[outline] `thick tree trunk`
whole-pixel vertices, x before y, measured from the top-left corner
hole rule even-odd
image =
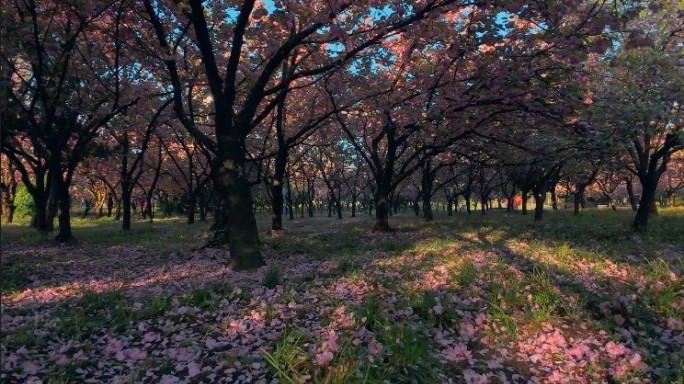
[[[108,196],[107,201],[107,217],[111,217],[112,211],[114,206],[114,202],[112,197],[110,196]],[[101,212],[100,213],[101,215]]]
[[[57,189],[56,187],[59,214],[58,212],[59,231],[56,240],[63,243],[74,241],[75,239],[72,233],[72,229],[70,221],[70,203],[69,186],[62,178],[61,174],[57,174],[58,181],[56,179]]]
[[[636,213],[633,226],[636,230],[647,226],[649,217],[653,213],[657,214],[657,210],[655,206],[655,194],[657,187],[657,179],[653,180],[653,178],[644,177],[640,179],[642,186],[642,193],[640,203]]]
[[[375,204],[376,218],[375,225],[372,231],[381,232],[386,232],[391,231],[391,227],[389,225],[389,212],[390,208],[389,201],[389,189],[385,186],[378,186],[374,198]]]
[[[49,195],[49,181],[46,183],[45,171],[35,174],[35,187],[33,191],[29,190],[33,199],[34,205],[34,213],[30,225],[34,228],[41,232],[48,232],[47,217],[47,206]],[[28,183],[25,179],[25,184]]]
[[[471,195],[468,193],[464,195],[465,202],[467,214],[472,214],[471,199]]]
[[[260,251],[260,245],[255,217],[252,209],[253,204],[250,185],[244,173],[244,145],[232,142],[223,143],[222,153],[214,160],[212,170],[214,185],[225,211],[221,216],[222,218],[217,224],[216,232],[224,231],[228,233],[228,241],[231,258],[230,267],[236,270],[250,269],[259,267],[265,264]],[[225,236],[218,240],[225,240]]]
[[[330,198],[330,195],[328,198],[328,202],[327,206],[328,210],[328,217],[332,217],[333,206],[334,204],[334,199]]]
[[[434,220],[434,215],[431,202],[430,194],[424,192],[423,197],[423,213],[425,221],[429,222]]]
[[[481,200],[481,215],[485,215],[486,213],[486,208],[488,199],[486,195],[481,195],[480,202]]]
[[[521,191],[522,205],[521,210],[521,214],[523,215],[527,215],[528,211],[527,210],[527,204],[529,196],[528,193],[530,192],[526,191]]]
[[[421,183],[423,206],[423,210],[424,220],[428,222],[433,221],[434,217],[431,201],[432,196],[433,192],[434,176],[431,170],[431,163],[428,159],[424,165],[421,179]]]
[[[131,192],[128,187],[122,187],[121,203],[122,219],[122,230],[131,230]],[[118,211],[117,214],[118,217]]]
[[[152,205],[152,197],[148,195],[145,199],[146,204],[145,207],[145,211],[146,215],[148,215],[149,218],[149,222],[152,223],[154,218],[154,209]]]
[[[533,195],[535,202],[534,221],[541,221],[543,216],[544,208],[545,197],[545,193],[539,191],[535,191]]]
[[[194,224],[195,220],[195,213],[197,204],[197,200],[196,193],[191,192],[189,195],[188,207],[187,218],[187,224]]]
[[[633,182],[631,178],[630,178],[626,180],[625,180],[627,192],[628,193],[629,201],[633,211],[637,211],[638,207],[638,201],[635,195],[634,191]]]
[[[33,195],[34,205],[35,211],[31,222],[31,226],[42,232],[48,232],[47,217],[47,201],[48,199],[46,191],[35,195]]]
[[[357,200],[358,198],[356,194],[352,193],[351,200],[351,217],[356,217],[356,208]]]
[[[447,214],[449,217],[453,216],[453,199],[449,199],[448,197],[447,202]]]

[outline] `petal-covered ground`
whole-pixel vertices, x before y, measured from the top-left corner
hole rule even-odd
[[[369,233],[372,223],[368,217],[338,221],[324,217],[294,221],[284,233],[261,233],[268,265],[255,271],[233,272],[226,268],[229,255],[221,250],[200,249],[206,225],[189,226],[173,220],[136,224],[144,229],[129,235],[118,232],[110,221],[76,229],[79,245],[59,246],[32,240],[22,227],[3,228],[2,261],[2,382],[260,382],[425,382],[465,383],[581,382],[675,382],[684,380],[684,229],[684,211],[667,211],[647,233],[632,233],[627,212],[593,212],[580,218],[553,212],[540,224],[531,224],[528,218],[494,211],[487,216],[439,217],[434,223],[422,223],[416,217],[398,216],[392,219],[397,231],[389,234]]]

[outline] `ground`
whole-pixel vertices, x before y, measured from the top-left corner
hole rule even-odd
[[[566,212],[547,212],[543,222],[532,223],[531,218],[495,210],[486,216],[458,214],[448,218],[441,211],[432,224],[408,215],[392,216],[393,234],[371,233],[371,217],[338,220],[325,217],[297,219],[283,233],[268,233],[268,215],[258,217],[267,265],[255,271],[231,272],[226,251],[199,248],[207,235],[207,224],[185,225],[181,218],[134,223],[131,233],[120,232],[112,219],[74,221],[77,245],[56,245],[23,226],[2,226],[2,369],[1,382],[259,382],[263,383],[434,382],[474,383],[539,382],[684,382],[684,209],[669,209],[652,222],[648,232],[632,232],[630,211],[588,211],[578,218]]]

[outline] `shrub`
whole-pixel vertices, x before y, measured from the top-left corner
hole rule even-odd
[[[35,211],[35,207],[33,199],[27,189],[24,185],[20,185],[17,189],[17,191],[14,203],[16,208],[14,214],[18,217],[32,217]]]

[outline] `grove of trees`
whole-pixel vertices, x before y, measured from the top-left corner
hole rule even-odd
[[[71,213],[82,206],[84,215],[115,216],[127,231],[136,212],[152,221],[156,212],[184,211],[188,224],[213,218],[211,246],[229,248],[233,269],[249,269],[264,265],[254,211],[264,208],[272,213],[272,230],[286,228],[285,218],[326,213],[331,216],[374,214],[376,231],[392,231],[390,215],[409,207],[429,221],[442,205],[451,217],[463,203],[466,213],[515,206],[518,196],[527,215],[527,200],[535,200],[534,220],[542,220],[545,204],[560,208],[564,197],[577,215],[591,192],[609,205],[624,191],[624,202],[635,210],[634,229],[645,228],[660,205],[676,204],[684,184],[684,11],[680,1],[579,0],[478,2],[466,0],[373,1],[365,0],[214,0],[164,1],[102,0],[86,2],[6,0],[0,18],[0,114],[2,165],[2,219],[12,223],[17,195],[25,192],[32,198],[32,225],[39,231],[58,230],[57,241],[72,242]]]

